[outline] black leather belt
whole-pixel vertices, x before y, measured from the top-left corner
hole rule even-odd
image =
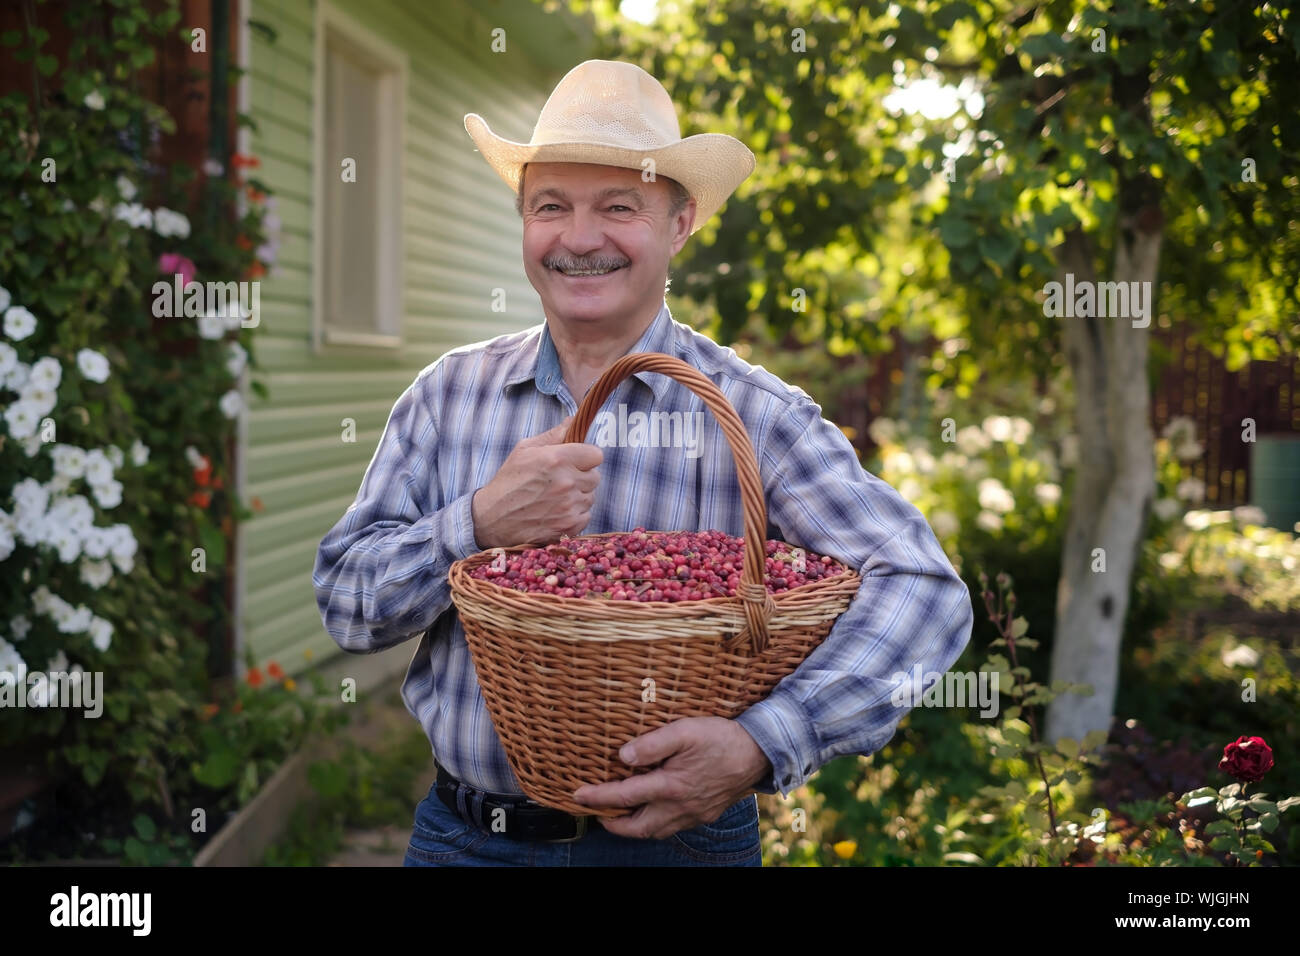
[[[440,799],[450,810],[467,823],[515,839],[528,841],[571,842],[582,838],[595,818],[591,816],[576,816],[538,804],[524,797],[494,794],[472,788],[460,782],[435,760],[436,775],[435,790]]]

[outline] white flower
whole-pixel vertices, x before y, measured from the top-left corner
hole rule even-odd
[[[61,382],[62,374],[61,366],[57,359],[47,356],[31,365],[25,388],[45,390],[51,391],[56,390]]]
[[[198,318],[198,333],[200,337],[209,340],[217,340],[223,337],[226,330],[226,326],[223,315],[219,315],[215,313],[206,313]]]
[[[57,397],[54,391],[45,389],[33,388],[29,383],[20,394],[20,401],[28,405],[37,418],[41,418],[48,414],[57,405]]]
[[[1016,444],[1023,445],[1032,433],[1032,425],[1025,419],[1017,416],[1010,419],[1012,428],[1011,441]]]
[[[6,343],[0,342],[0,378],[6,377],[19,363],[16,350],[11,346]]]
[[[77,364],[82,374],[86,379],[98,383],[103,383],[109,375],[109,362],[104,355],[90,349],[81,349],[77,355]]]
[[[1014,498],[1001,482],[995,478],[987,478],[980,481],[978,487],[978,498],[981,508],[998,513],[1008,513],[1015,508]]]
[[[982,426],[983,431],[994,441],[1003,442],[1011,440],[1013,432],[1011,418],[1004,416],[992,416],[984,419]]]
[[[223,395],[219,402],[221,410],[226,417],[232,419],[237,417],[240,411],[243,406],[243,402],[239,392],[235,390],[230,390]]]
[[[94,486],[92,490],[97,501],[103,509],[108,510],[118,507],[122,500],[122,483],[113,479],[100,485]]]
[[[1211,526],[1211,512],[1204,510],[1193,510],[1184,514],[1183,521],[1186,527],[1192,530],[1202,530]]]
[[[141,467],[149,461],[150,449],[137,438],[133,444],[130,452],[133,465],[137,467]]]
[[[134,567],[134,559],[130,556],[124,557],[113,554],[112,561],[119,572],[125,575],[129,575],[132,571]]]
[[[85,473],[86,461],[86,453],[84,449],[76,446],[61,443],[54,445],[50,453],[54,468],[55,474],[74,479],[82,477]]]
[[[939,510],[934,513],[930,519],[931,526],[937,537],[941,539],[956,536],[960,530],[960,522],[956,515],[949,511]]]
[[[10,405],[4,413],[10,436],[16,439],[26,438],[34,435],[39,425],[42,413],[34,406],[27,402],[18,401]]]
[[[939,457],[939,465],[946,470],[959,470],[965,468],[968,462],[967,456],[955,451],[946,451]]]
[[[228,347],[229,355],[226,362],[226,367],[230,375],[234,378],[239,378],[247,364],[247,352],[239,342],[230,342]]]
[[[26,363],[19,361],[12,367],[6,375],[4,381],[4,387],[15,392],[20,391],[25,385],[30,374],[30,366]]]
[[[48,506],[48,493],[37,479],[27,477],[16,483],[11,490],[12,495],[17,511],[32,511],[43,514]]]
[[[1174,457],[1181,461],[1191,461],[1200,457],[1204,451],[1204,447],[1200,443],[1193,441],[1187,441],[1178,445],[1173,451]]]
[[[1168,521],[1178,514],[1182,507],[1175,498],[1158,498],[1153,505],[1153,511],[1158,518],[1163,521]]]
[[[1177,552],[1172,551],[1163,553],[1158,557],[1158,562],[1163,569],[1172,571],[1176,569],[1182,564],[1183,556]]]
[[[17,685],[25,683],[27,671],[26,663],[14,647],[2,638],[0,638],[0,684],[7,683]]]
[[[114,469],[112,463],[102,449],[95,449],[88,452],[86,456],[85,479],[92,487],[104,484],[114,479]]]
[[[98,90],[93,90],[85,96],[83,102],[86,107],[92,110],[101,111],[105,108],[106,104],[104,97]]]
[[[28,337],[37,328],[37,322],[33,314],[23,306],[11,306],[5,310],[3,318],[3,326],[5,334],[14,341],[20,341]]]
[[[1206,487],[1202,480],[1192,477],[1184,480],[1177,485],[1175,491],[1177,497],[1191,503],[1200,503],[1204,498]]]
[[[121,197],[124,201],[129,202],[133,200],[137,194],[137,190],[134,184],[124,175],[119,175],[116,181],[116,187]]]
[[[27,457],[32,458],[38,454],[46,444],[40,435],[33,435],[21,440],[21,445]]]
[[[90,629],[93,621],[97,620],[90,609],[84,605],[78,605],[76,609],[65,615],[61,615],[58,625],[60,631],[66,633],[77,633],[84,632]]]
[[[15,519],[1,508],[0,510],[0,530],[13,531],[15,526]]]
[[[1060,486],[1054,483],[1043,483],[1035,486],[1035,495],[1040,504],[1045,507],[1049,506],[1053,506],[1060,502],[1061,494],[1061,490]]]
[[[139,203],[118,203],[113,210],[114,218],[126,222],[134,228],[150,228],[152,224],[152,213]]]
[[[98,560],[106,558],[109,554],[113,539],[108,529],[94,527],[88,530],[85,534],[83,540],[83,552],[89,558]]]
[[[933,455],[926,449],[922,447],[918,447],[912,451],[913,459],[917,472],[922,475],[928,475],[933,474],[936,466],[936,461]]]
[[[11,529],[6,527],[0,527],[0,561],[4,561],[10,557],[16,546],[16,542]]]
[[[31,622],[24,615],[19,615],[10,620],[10,628],[16,640],[23,640],[29,632],[31,627]]]
[[[118,523],[108,529],[110,537],[109,546],[115,558],[132,558],[136,553],[139,546],[129,525]]]
[[[906,475],[912,472],[914,468],[912,456],[907,452],[900,449],[895,449],[886,454],[882,460],[883,470],[889,473],[899,475]]]
[[[991,443],[986,435],[980,428],[973,426],[968,426],[958,431],[956,437],[958,448],[965,455],[974,456],[991,447]]]
[[[4,287],[0,285],[0,314],[7,310],[12,302],[12,297],[8,290]]]
[[[82,582],[95,589],[99,589],[111,579],[113,575],[112,565],[107,560],[94,560],[84,559],[80,565],[80,578]]]
[[[1194,441],[1196,432],[1195,420],[1186,416],[1176,416],[1168,422],[1161,435],[1168,440],[1171,445],[1175,446]]]
[[[181,213],[159,206],[153,213],[155,230],[159,236],[166,237],[176,236],[183,239],[189,236],[191,227],[188,219]]]
[[[221,176],[224,172],[224,168],[221,162],[213,158],[209,158],[204,161],[202,167],[203,171],[209,176]]]
[[[897,487],[899,494],[910,502],[914,503],[924,495],[924,488],[914,479],[909,477],[904,479]]]
[[[90,633],[93,645],[101,652],[106,652],[110,647],[114,628],[110,622],[102,618],[95,616],[89,623],[87,629]]]
[[[185,450],[186,459],[193,470],[199,470],[206,465],[207,459],[193,446],[187,446]]]
[[[1240,667],[1253,668],[1258,662],[1260,654],[1249,646],[1244,644],[1233,647],[1225,646],[1221,656],[1221,660],[1224,666],[1229,668]]]
[[[876,445],[881,446],[891,443],[897,438],[898,430],[896,423],[891,419],[884,417],[879,417],[872,421],[867,430],[869,436]]]
[[[241,328],[245,319],[251,317],[251,310],[246,312],[244,308],[237,300],[221,305],[216,314],[223,322],[226,330],[235,330]]]
[[[124,462],[124,454],[121,448],[114,445],[104,447],[103,451],[113,466],[114,470],[120,469]]]
[[[1003,522],[1000,516],[990,511],[982,510],[977,516],[976,521],[977,527],[982,529],[991,533],[1000,531],[1003,526]]]
[[[1232,512],[1235,520],[1242,525],[1264,526],[1267,520],[1267,517],[1264,511],[1256,506],[1248,506],[1235,507]]]

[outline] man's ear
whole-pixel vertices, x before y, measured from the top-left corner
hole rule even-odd
[[[674,230],[672,244],[672,255],[674,256],[680,251],[691,234],[697,209],[695,199],[691,198],[680,212],[674,218]]]

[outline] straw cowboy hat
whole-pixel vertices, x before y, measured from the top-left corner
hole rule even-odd
[[[632,63],[591,59],[576,66],[560,81],[543,107],[529,143],[517,143],[494,134],[480,115],[471,113],[464,117],[465,128],[485,159],[516,193],[524,164],[537,162],[588,163],[644,170],[643,160],[651,158],[655,175],[671,178],[682,184],[698,204],[692,233],[699,230],[755,167],[755,156],[742,142],[728,135],[708,133],[682,138],[674,107],[667,91],[653,76]]]

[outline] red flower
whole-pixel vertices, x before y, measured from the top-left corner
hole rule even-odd
[[[208,488],[211,483],[211,464],[205,460],[203,467],[194,469],[194,478],[196,485],[202,488]]]
[[[252,510],[259,513],[264,510],[264,506],[260,497],[254,496],[251,501]]]
[[[201,714],[201,719],[205,721],[216,715],[219,711],[219,705],[215,703],[209,703],[204,705]]]
[[[1240,736],[1238,740],[1225,746],[1224,755],[1219,764],[1219,769],[1242,782],[1258,782],[1274,764],[1273,753],[1263,738],[1256,736]]]
[[[253,667],[248,670],[246,677],[247,683],[254,688],[259,687],[264,683],[264,679],[260,670],[256,667]]]
[[[253,248],[253,241],[248,237],[241,234],[236,236],[235,242],[238,247],[244,250],[248,250]]]
[[[205,509],[209,506],[211,497],[208,492],[194,492],[189,499],[190,503]]]
[[[263,192],[250,185],[246,190],[248,198],[253,202],[261,202],[266,198],[266,194]]]
[[[256,168],[260,166],[260,160],[256,157],[236,153],[231,156],[231,165],[237,168]]]
[[[170,276],[178,273],[182,275],[182,287],[187,286],[193,279],[197,271],[196,267],[193,262],[184,256],[177,253],[166,253],[159,256],[158,267],[162,274]]]
[[[252,278],[258,278],[266,274],[266,269],[263,263],[255,260],[249,268],[247,274]]]
[[[285,676],[284,672],[278,663],[274,661],[270,661],[267,666],[267,673],[272,679],[279,680]]]

